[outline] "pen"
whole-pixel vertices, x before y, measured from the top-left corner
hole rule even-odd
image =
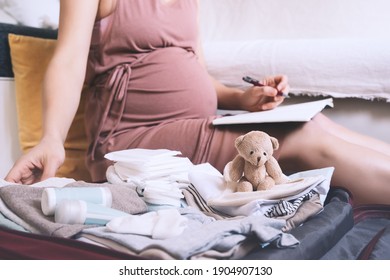
[[[244,76],[242,79],[246,82],[251,84],[255,86],[260,86],[258,87],[266,86],[264,85],[257,80],[248,76]],[[278,96],[288,97],[288,94],[282,92],[278,90],[277,95]]]

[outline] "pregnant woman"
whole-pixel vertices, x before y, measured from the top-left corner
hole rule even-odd
[[[53,176],[66,157],[63,145],[71,123],[78,107],[83,85],[88,89],[81,94],[87,94],[87,105],[85,118],[89,144],[86,161],[93,180],[97,182],[106,181],[105,172],[110,163],[103,158],[107,152],[132,148],[164,149],[179,150],[195,164],[208,162],[221,171],[227,162],[233,159],[236,153],[233,143],[235,138],[251,130],[262,130],[277,138],[281,144],[276,156],[286,173],[330,166],[336,167],[331,184],[348,188],[354,196],[356,203],[390,203],[390,145],[345,129],[319,114],[311,121],[303,124],[264,124],[216,127],[210,125],[218,108],[254,111],[270,110],[282,103],[284,98],[278,92],[288,93],[289,89],[287,77],[283,75],[269,76],[264,79],[265,87],[250,87],[246,90],[226,87],[208,75],[203,59],[198,29],[198,18],[199,4],[197,0],[89,0],[77,1],[61,0],[61,7],[57,47],[46,74],[44,84],[44,132],[40,143],[17,161],[6,177],[8,181],[30,184]]]

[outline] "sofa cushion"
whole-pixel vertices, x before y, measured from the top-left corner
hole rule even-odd
[[[19,139],[21,148],[23,152],[27,152],[39,142],[42,132],[42,98],[41,94],[43,77],[47,66],[53,53],[56,44],[56,40],[39,38],[21,35],[9,34],[9,42],[11,53],[11,58],[15,80],[16,103],[19,129]],[[83,118],[84,110],[84,98],[82,98],[77,112],[72,124],[65,143],[66,157],[64,164],[60,168],[55,176],[72,178],[79,180],[90,181],[90,177],[85,165],[85,154],[87,147],[87,143]]]
[[[57,36],[57,30],[45,29],[29,27],[10,24],[0,23],[0,66],[1,64],[0,71],[0,77],[12,77],[14,76],[12,68],[8,38],[8,33],[31,36],[35,37],[55,39]]]
[[[352,38],[389,38],[389,32],[384,32],[383,28],[390,25],[390,18],[388,14],[390,7],[390,2],[385,0],[374,0],[370,1],[362,0],[330,0],[324,1],[302,0],[211,0],[200,0],[200,26],[203,41],[235,41],[269,39],[288,39],[293,40],[297,39]]]
[[[259,79],[269,75],[286,74],[289,78],[291,95],[324,96],[329,96],[337,98],[357,98],[371,100],[379,99],[390,103],[390,66],[390,39],[298,39],[296,40],[266,40],[232,41],[210,42],[204,43],[204,54],[209,73],[215,78],[228,86],[245,88],[249,85],[242,81],[242,77],[247,75]]]

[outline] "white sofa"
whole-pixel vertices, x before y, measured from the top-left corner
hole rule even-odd
[[[315,97],[330,96],[335,97],[335,108],[323,111],[326,115],[347,127],[383,140],[390,143],[389,125],[390,121],[390,33],[385,30],[390,24],[388,13],[390,9],[390,2],[385,0],[366,1],[362,0],[292,0],[288,1],[278,0],[201,0],[201,27],[206,59],[210,72],[221,81],[231,86],[245,86],[240,77],[250,74],[260,77],[271,74],[285,73],[289,76],[293,97],[288,102],[300,102]]]
[[[236,86],[244,86],[240,76],[248,74],[260,77],[270,74],[283,73],[289,75],[293,97],[287,102],[300,102],[309,98],[331,96],[335,97],[335,108],[324,111],[327,115],[350,128],[390,142],[389,124],[390,78],[390,36],[386,29],[390,24],[388,13],[390,9],[390,2],[386,0],[325,0],[201,0],[201,32],[207,65],[214,76],[229,85]],[[18,145],[18,141],[14,87],[12,79],[0,77],[0,145],[1,149],[0,178],[4,177],[6,173],[21,153]],[[58,15],[58,0],[0,0],[0,22],[15,23],[38,27],[55,26]]]

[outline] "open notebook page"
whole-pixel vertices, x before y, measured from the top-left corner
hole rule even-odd
[[[213,121],[213,125],[243,124],[253,123],[294,122],[305,122],[311,120],[315,115],[323,110],[326,106],[333,107],[333,101],[332,97],[327,99],[302,103],[287,105],[283,105],[279,106],[274,109],[267,111],[255,112],[243,113],[229,116],[225,116],[218,118]]]

